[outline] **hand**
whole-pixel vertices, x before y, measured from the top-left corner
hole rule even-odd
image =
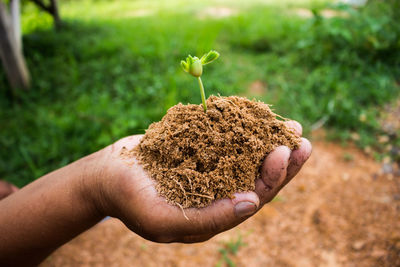
[[[216,201],[209,206],[201,209],[191,208],[183,210],[166,202],[164,198],[160,197],[155,189],[154,182],[143,169],[135,158],[129,163],[120,157],[121,148],[126,147],[129,151],[138,144],[142,136],[137,135],[124,138],[101,151],[104,166],[97,175],[100,186],[99,194],[96,202],[97,208],[104,215],[109,215],[121,219],[128,228],[147,239],[158,242],[181,242],[188,243],[204,241],[223,231],[227,230],[241,223],[255,213],[274,198],[277,194],[298,172],[311,153],[311,145],[309,141],[303,138],[299,149],[292,151],[287,147],[283,146],[278,147],[265,158],[262,168],[261,179],[257,180],[255,192],[237,193],[233,199],[224,199]],[[287,124],[301,137],[302,131],[301,124],[290,120]]]

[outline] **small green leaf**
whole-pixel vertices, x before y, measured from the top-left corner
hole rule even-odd
[[[193,62],[193,58],[190,54],[187,58],[187,63],[189,67],[190,67]]]
[[[187,72],[189,71],[189,68],[187,62],[186,62],[182,60],[181,62],[181,66],[184,71]]]
[[[202,64],[205,65],[210,63],[215,60],[219,57],[219,53],[217,51],[213,50],[211,50],[211,51],[204,55],[203,56],[201,59]]]

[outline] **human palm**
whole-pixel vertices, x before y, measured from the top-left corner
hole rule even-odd
[[[276,195],[298,172],[311,153],[311,144],[307,139],[303,138],[299,149],[292,151],[284,146],[278,147],[265,158],[261,170],[261,179],[256,180],[256,187],[254,192],[248,192],[236,193],[234,198],[217,200],[207,207],[182,209],[167,203],[163,197],[159,196],[155,188],[155,183],[135,158],[127,159],[120,156],[123,148],[130,150],[140,142],[142,135],[135,135],[120,140],[103,150],[104,161],[99,177],[102,177],[101,200],[98,208],[105,214],[121,219],[128,228],[145,238],[153,241],[165,243],[172,242],[181,242],[188,243],[204,241],[223,231],[227,230],[239,224],[254,214],[266,204],[272,200]],[[301,126],[296,122],[290,121],[285,123],[301,136]]]

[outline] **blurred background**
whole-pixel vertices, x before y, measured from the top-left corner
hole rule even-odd
[[[237,95],[253,98],[272,104],[277,113],[302,123],[306,136],[314,142],[313,156],[300,175],[268,208],[245,224],[201,245],[156,245],[129,233],[118,221],[108,220],[67,245],[46,261],[44,266],[76,266],[80,264],[101,264],[161,266],[400,266],[400,184],[399,179],[400,143],[400,3],[396,0],[343,1],[271,0],[209,0],[197,1],[169,0],[130,1],[58,0],[58,6],[61,22],[56,28],[52,16],[30,1],[21,1],[21,21],[23,52],[32,79],[29,90],[11,88],[4,69],[0,67],[0,178],[22,186],[47,173],[108,145],[124,136],[143,133],[150,123],[160,120],[168,108],[178,103],[201,103],[196,81],[181,70],[179,62],[189,54],[201,56],[213,48],[222,54],[217,62],[206,67],[203,77],[206,94]]]

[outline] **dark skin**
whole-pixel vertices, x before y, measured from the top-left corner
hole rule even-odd
[[[42,177],[0,201],[0,262],[2,266],[28,266],[37,265],[57,248],[94,225],[107,215],[118,218],[131,230],[146,239],[161,243],[178,242],[191,243],[204,241],[239,224],[253,215],[267,203],[271,201],[276,195],[298,172],[311,153],[311,143],[303,137],[300,148],[294,151],[282,146],[277,148],[266,157],[261,170],[262,178],[256,181],[256,191],[239,193],[232,199],[224,199],[213,202],[210,206],[199,209],[193,208],[185,209],[186,218],[180,208],[169,204],[155,190],[154,183],[136,160],[132,166],[119,156],[122,146],[131,149],[138,144],[142,136],[137,135],[124,138],[101,150]],[[292,121],[287,124],[301,136],[301,125]]]

